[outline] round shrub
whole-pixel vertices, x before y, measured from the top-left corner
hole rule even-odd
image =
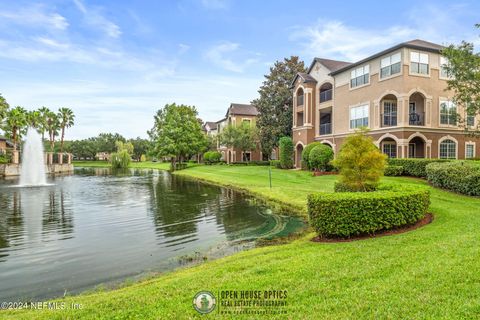
[[[403,166],[399,166],[389,165],[385,167],[384,176],[400,176],[403,174],[404,170]]]
[[[456,161],[455,162],[437,163],[432,163],[426,166],[426,170],[427,180],[434,186],[446,189],[468,195],[475,196],[480,196],[480,165],[474,162]]]
[[[217,163],[220,161],[221,157],[222,156],[220,152],[216,151],[208,151],[204,153],[204,161],[206,164],[210,164]]]
[[[371,234],[413,224],[423,218],[427,212],[430,202],[429,190],[421,187],[408,187],[391,185],[371,192],[316,193],[308,196],[308,211],[310,224],[321,237],[333,238],[338,237],[345,238],[353,236]]]
[[[313,142],[304,147],[301,157],[302,163],[302,169],[305,169],[312,170],[311,166],[310,168],[309,156],[312,149],[318,146],[319,146],[323,145],[319,142]]]
[[[333,159],[334,155],[332,148],[324,144],[320,144],[311,149],[308,158],[309,164],[309,168],[322,171],[327,171],[329,164]]]
[[[279,139],[279,155],[280,165],[282,169],[289,169],[293,168],[293,164],[294,148],[292,139],[289,137],[283,137]]]

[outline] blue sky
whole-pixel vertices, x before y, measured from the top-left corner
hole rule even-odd
[[[119,132],[127,137],[146,136],[146,131],[152,127],[154,112],[166,103],[177,102],[196,106],[202,119],[213,121],[220,119],[231,102],[247,103],[256,98],[258,88],[273,62],[291,55],[298,55],[309,65],[314,56],[343,60],[354,61],[400,42],[417,38],[444,44],[455,42],[465,39],[480,44],[478,34],[473,25],[480,22],[480,3],[473,1],[458,2],[446,1],[425,2],[411,1],[263,1],[203,0],[157,1],[95,1],[91,0],[15,1],[1,0],[0,8],[0,91],[11,105],[21,105],[28,109],[46,106],[55,109],[65,106],[71,107],[77,115],[76,124],[67,134],[67,139],[90,137],[102,132]]]

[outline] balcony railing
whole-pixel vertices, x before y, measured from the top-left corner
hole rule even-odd
[[[409,113],[409,125],[424,126],[425,124],[425,113],[423,112],[415,112],[413,113]]]
[[[320,124],[320,135],[324,135],[331,134],[332,132],[332,128],[331,123],[323,123],[325,124]]]
[[[298,96],[297,97],[297,106],[303,106],[304,102],[304,96],[302,95]]]
[[[386,113],[381,115],[382,121],[382,126],[385,127],[393,126],[397,126],[397,114],[396,112],[392,112],[390,113]]]
[[[322,92],[320,92],[320,103],[325,102],[331,100],[332,100],[332,89],[330,89]]]

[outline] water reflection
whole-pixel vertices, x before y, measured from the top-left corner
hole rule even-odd
[[[15,181],[0,181],[0,284],[0,301],[24,298],[46,298],[90,288],[97,284],[123,279],[150,271],[159,271],[171,269],[179,265],[179,257],[201,251],[209,251],[220,246],[235,248],[231,241],[248,239],[285,233],[299,226],[298,220],[269,214],[268,208],[251,203],[250,199],[238,192],[190,180],[164,172],[137,170],[111,173],[107,168],[77,169],[75,175],[50,178],[54,186],[39,188],[14,188]]]

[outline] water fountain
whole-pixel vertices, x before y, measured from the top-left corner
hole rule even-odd
[[[41,137],[37,131],[33,128],[29,128],[27,132],[26,138],[22,154],[22,162],[20,176],[20,186],[42,186],[47,185],[46,179],[45,164],[43,145]]]

